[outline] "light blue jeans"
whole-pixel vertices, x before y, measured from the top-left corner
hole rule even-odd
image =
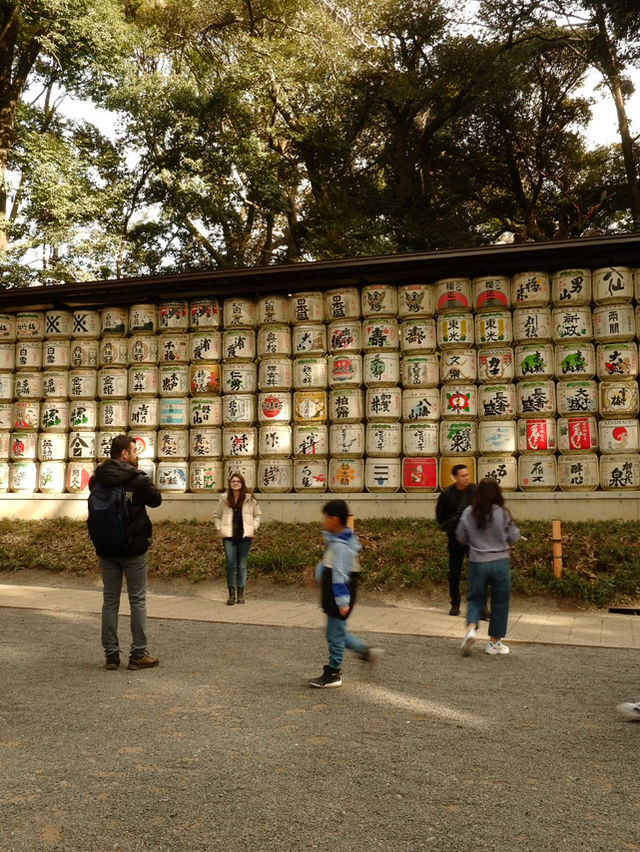
[[[123,576],[126,578],[127,589],[130,607],[130,627],[132,636],[131,655],[139,655],[147,649],[146,621],[146,592],[148,557],[148,552],[134,557],[99,557],[103,582],[102,631],[102,643],[106,656],[119,653],[118,630],[118,619]]]
[[[347,627],[347,621],[336,617],[328,616],[327,621],[326,634],[329,652],[329,666],[334,669],[340,670],[343,662],[345,647],[359,654],[365,653],[368,649],[368,645],[360,638],[348,632]]]
[[[227,579],[227,584],[230,589],[236,587],[243,588],[246,586],[247,578],[247,569],[248,557],[252,541],[252,539],[246,537],[239,540],[231,538],[224,538],[223,541],[226,559]]]
[[[478,625],[487,597],[487,589],[490,589],[491,599],[491,614],[489,626],[489,636],[500,639],[506,635],[511,591],[511,572],[509,559],[503,559],[486,562],[470,562],[469,579],[467,625]]]

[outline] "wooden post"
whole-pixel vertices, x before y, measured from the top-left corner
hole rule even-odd
[[[354,515],[349,515],[347,521],[347,527],[351,529],[351,530],[355,530],[355,520]]]
[[[562,543],[561,520],[553,520],[552,523],[553,560],[553,570],[555,577],[560,578],[562,575],[563,562],[562,561]]]

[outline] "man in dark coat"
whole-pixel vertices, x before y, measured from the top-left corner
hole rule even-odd
[[[447,533],[448,539],[449,564],[448,573],[451,605],[449,615],[458,616],[460,612],[460,581],[463,560],[468,553],[468,548],[458,542],[455,533],[458,522],[465,508],[469,506],[475,493],[475,485],[471,483],[471,477],[468,469],[464,464],[453,465],[452,472],[454,483],[443,491],[439,496],[436,507],[436,519],[441,529]]]

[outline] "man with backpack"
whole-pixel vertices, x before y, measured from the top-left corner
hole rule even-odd
[[[131,615],[132,640],[128,670],[137,670],[158,666],[159,660],[150,656],[147,647],[146,622],[146,594],[148,551],[151,542],[152,526],[145,507],[158,507],[162,501],[161,494],[146,474],[138,469],[137,445],[134,438],[119,434],[113,439],[109,459],[98,466],[89,483],[90,490],[88,523],[89,533],[100,561],[103,582],[102,641],[108,670],[118,669],[120,662],[120,650],[117,633],[120,599],[123,575],[126,579]]]

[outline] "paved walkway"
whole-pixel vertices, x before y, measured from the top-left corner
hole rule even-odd
[[[640,616],[599,613],[521,613],[515,609],[510,613],[508,642],[609,648],[640,649]],[[316,602],[250,598],[245,606],[226,607],[223,597],[186,596],[148,593],[148,610],[150,618],[267,626],[318,628],[323,624],[323,615]],[[387,605],[377,606],[359,604],[350,623],[353,631],[459,639],[464,633],[464,619],[455,619],[438,609]],[[0,607],[7,607],[77,613],[100,613],[102,599],[101,590],[4,584],[0,584]],[[124,593],[121,614],[128,615],[128,602]]]

